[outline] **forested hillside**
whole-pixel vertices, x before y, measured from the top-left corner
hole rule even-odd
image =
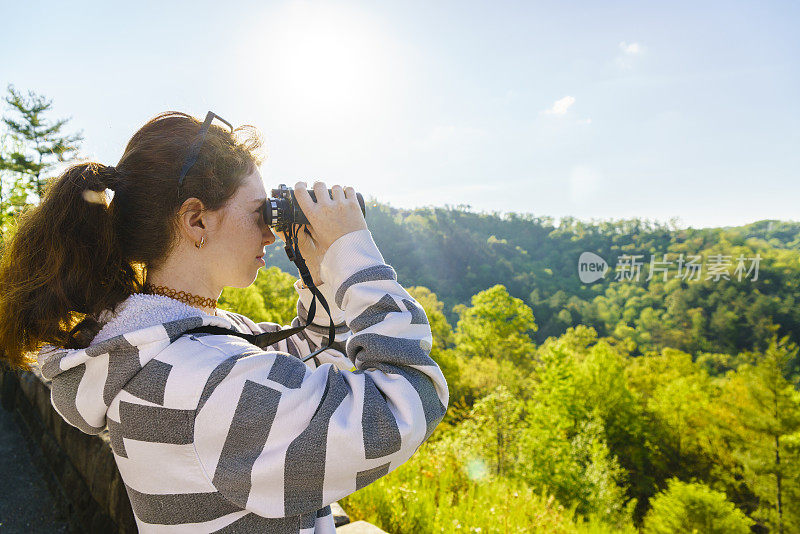
[[[671,347],[697,355],[705,352],[719,371],[735,367],[727,358],[718,355],[765,349],[772,333],[800,342],[800,222],[762,221],[740,227],[704,229],[680,229],[640,220],[589,223],[567,218],[555,226],[551,218],[512,214],[504,216],[441,208],[401,210],[373,203],[367,212],[370,228],[383,253],[405,284],[428,287],[444,304],[445,316],[452,322],[457,319],[456,304],[468,304],[473,294],[499,284],[534,309],[538,330],[532,335],[537,344],[564,333],[571,325],[591,325],[600,335],[636,341],[636,355],[646,350]],[[610,270],[606,277],[592,284],[582,284],[578,276],[578,258],[588,250],[607,260]],[[614,266],[622,254],[643,256],[639,280],[615,280]],[[683,279],[677,276],[677,258],[700,255],[701,271]],[[729,257],[728,278],[707,275],[713,255]],[[757,279],[754,271],[738,280],[735,271],[740,254],[745,260],[759,256]],[[280,246],[273,249],[267,263],[294,273]],[[650,259],[661,262],[665,253],[673,264],[667,266],[667,273],[658,272],[648,281]],[[744,261],[746,270],[754,261]],[[791,363],[798,371],[800,362]]]
[[[425,308],[435,337],[432,353],[447,378],[452,399],[444,422],[407,464],[342,501],[354,517],[371,521],[392,533],[491,532],[800,533],[800,354],[797,343],[800,338],[800,222],[762,221],[738,228],[679,229],[637,220],[589,223],[568,219],[557,226],[548,218],[478,214],[458,209],[399,210],[374,204],[368,214],[369,225],[388,263],[395,267],[400,281]],[[255,316],[287,323],[294,315],[293,277],[274,267],[262,271],[252,288],[225,291],[223,304]],[[608,272],[594,283],[581,283],[577,260],[589,251],[608,261]],[[294,272],[277,247],[268,263]],[[633,262],[622,259],[642,255],[638,281]]]

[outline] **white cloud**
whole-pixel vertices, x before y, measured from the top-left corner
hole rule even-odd
[[[639,55],[644,52],[644,48],[638,43],[627,43],[623,41],[618,44],[623,53],[627,55]]]
[[[621,53],[616,57],[615,61],[618,67],[622,69],[631,69],[639,58],[645,54],[645,47],[637,42],[628,43],[623,41],[618,44]]]
[[[577,122],[580,124],[587,124],[587,125],[592,123],[592,119],[589,117],[588,117],[584,119],[579,119]]]
[[[564,115],[568,110],[575,102],[575,98],[571,96],[566,96],[556,101],[555,101],[552,107],[544,112],[546,114],[560,115]]]

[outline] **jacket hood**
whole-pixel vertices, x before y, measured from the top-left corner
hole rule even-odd
[[[219,326],[233,330],[239,330],[222,310],[219,317],[208,315],[201,310],[163,296],[144,294],[134,294],[118,305],[114,312],[104,312],[100,318],[103,327],[88,347],[81,349],[59,349],[46,346],[37,356],[43,377],[51,382],[51,400],[54,407],[68,423],[87,433],[97,434],[106,427],[106,412],[113,399],[148,362],[188,330],[205,325]]]

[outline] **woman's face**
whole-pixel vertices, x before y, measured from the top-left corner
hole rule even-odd
[[[243,180],[242,184],[226,205],[215,213],[213,228],[209,228],[202,255],[208,258],[209,273],[215,286],[247,287],[254,282],[259,268],[264,266],[264,247],[271,244],[276,240],[270,228],[263,223],[260,208],[267,197],[262,178],[257,169]]]

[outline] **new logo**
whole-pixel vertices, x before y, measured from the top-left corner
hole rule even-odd
[[[608,264],[603,258],[596,254],[591,252],[583,252],[580,256],[578,262],[578,274],[582,283],[586,284],[590,284],[604,277],[609,268]]]

